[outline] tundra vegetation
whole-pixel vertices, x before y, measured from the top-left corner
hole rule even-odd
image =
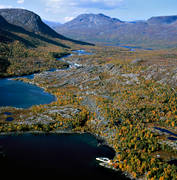
[[[146,51],[148,50],[141,50],[131,51],[125,48],[109,47],[83,47],[88,51],[94,53],[90,55],[79,56],[75,55],[65,60],[80,64],[82,67],[72,68],[67,70],[43,73],[43,71],[52,67],[59,67],[61,62],[54,59],[57,54],[49,52],[57,52],[57,49],[54,51],[47,47],[39,48],[37,51],[32,49],[28,50],[18,45],[12,47],[0,47],[9,49],[6,51],[12,55],[4,55],[4,57],[12,57],[16,60],[12,63],[10,58],[8,59],[11,64],[7,69],[6,75],[16,75],[16,72],[22,67],[26,67],[24,73],[26,74],[41,70],[42,73],[35,75],[34,79],[18,78],[16,79],[35,84],[43,88],[48,92],[56,96],[56,100],[50,104],[34,106],[28,109],[19,109],[11,107],[0,107],[0,133],[32,131],[55,132],[62,130],[69,130],[75,132],[89,132],[101,137],[116,151],[116,155],[112,161],[110,166],[116,169],[129,172],[133,178],[156,179],[177,179],[177,167],[173,164],[167,163],[172,159],[177,159],[177,148],[176,141],[171,141],[168,137],[176,137],[161,132],[153,127],[158,127],[166,129],[177,135],[177,90],[176,86],[177,78],[177,49]],[[9,122],[5,121],[7,117],[14,117],[13,121]],[[40,67],[40,59],[37,63],[35,62],[42,57],[45,59]],[[29,60],[21,60],[22,55],[25,59],[27,53]],[[17,53],[22,53],[17,57]],[[10,115],[4,112],[10,112]]]

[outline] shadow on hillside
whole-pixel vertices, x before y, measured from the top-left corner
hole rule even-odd
[[[1,78],[1,73],[5,73],[7,69],[10,64],[10,61],[9,63],[8,59],[1,57],[0,58],[0,76]]]
[[[95,46],[95,44],[90,43],[76,40],[71,39],[61,35],[57,33],[56,32],[56,36],[55,37],[60,39],[72,42],[76,44],[82,45],[86,45]]]
[[[10,32],[6,31],[0,29],[0,42],[7,43],[14,42],[12,41],[17,40],[23,43],[28,47],[36,48],[34,47],[37,47],[33,44],[35,43],[32,43],[29,41],[25,39]]]
[[[26,45],[29,47],[35,47],[36,45],[32,39],[31,41],[33,42],[30,42],[30,41],[18,36],[19,35],[16,35],[12,33],[11,32],[20,33],[27,35],[32,38],[39,39],[37,40],[43,41],[48,43],[53,44],[57,46],[60,46],[64,48],[70,48],[70,47],[58,42],[48,38],[40,35],[38,34],[33,33],[26,30],[21,27],[14,25],[13,25],[9,23],[1,16],[0,17],[0,29],[1,29],[0,33],[1,33],[2,33],[2,35],[0,34],[1,39],[0,37],[0,39],[4,40],[6,40],[4,39],[9,40],[9,36],[11,39],[12,37],[12,42],[14,38],[15,41],[16,40],[22,41]],[[7,36],[6,38],[3,38],[3,33]],[[8,31],[12,31],[10,32]]]

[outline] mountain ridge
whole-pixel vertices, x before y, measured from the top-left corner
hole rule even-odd
[[[122,44],[129,45],[140,46],[148,48],[152,47],[157,48],[176,47],[177,43],[177,15],[169,16],[159,16],[150,18],[147,20],[142,20],[130,22],[124,21],[120,21],[122,20],[116,18],[112,18],[103,14],[81,14],[74,19],[58,27],[54,28],[57,32],[61,34],[78,40],[87,41],[93,43],[98,43],[116,45]]]
[[[9,8],[7,9],[0,9],[1,23],[5,23],[6,25],[6,29],[11,32],[13,30],[12,26],[19,30],[21,27],[21,31],[25,32],[26,34],[31,35],[36,38],[37,38],[37,35],[41,37],[42,36],[40,35],[45,36],[52,38],[56,38],[60,40],[64,40],[69,41],[73,43],[84,45],[91,45],[91,44],[75,40],[68,38],[58,33],[43,22],[40,16],[33,12],[25,9],[13,8]],[[0,28],[2,31],[4,27],[2,26]],[[4,20],[1,19],[4,18]],[[41,38],[44,39],[44,37]],[[5,22],[6,20],[6,24]]]
[[[152,17],[146,21],[149,23],[153,23],[154,25],[154,23],[159,24],[171,24],[175,22],[177,22],[177,15],[173,15],[169,16],[160,16]]]

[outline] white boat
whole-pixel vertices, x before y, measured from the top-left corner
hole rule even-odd
[[[106,163],[110,163],[110,159],[105,157],[97,157],[96,160]]]
[[[105,167],[106,167],[105,163],[99,163],[100,166]]]

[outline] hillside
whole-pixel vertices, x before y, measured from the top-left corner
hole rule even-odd
[[[97,43],[107,44],[114,45],[128,45],[139,46],[149,48],[158,48],[156,49],[171,47],[176,47],[177,43],[177,16],[168,16],[152,17],[146,21],[142,21],[126,22],[115,18],[111,18],[102,14],[82,14],[77,17],[71,21],[59,26],[55,28],[56,31],[63,35],[80,40]]]
[[[125,24],[123,22],[118,19],[115,18],[111,18],[102,14],[97,14],[99,15],[93,14],[83,14],[81,15],[80,15],[71,21],[64,24],[60,26],[54,28],[56,31],[61,33],[62,34],[68,35],[68,37],[71,37],[77,39],[87,39],[87,41],[92,42],[104,42],[108,43],[110,38],[106,35],[112,35],[109,33],[113,31],[118,28],[116,27],[119,25]]]
[[[9,23],[23,28],[26,30],[31,32],[45,34],[50,36],[57,37],[57,33],[53,30],[49,28],[46,24],[44,24],[39,16],[32,12],[27,10],[17,9],[1,9],[0,11],[0,15]]]
[[[83,42],[70,39],[59,34],[52,29],[44,23],[42,21],[40,17],[36,14],[30,11],[22,9],[0,9],[0,58],[7,61],[8,67],[4,68],[0,68],[0,76],[9,76],[27,74],[38,71],[41,71],[45,69],[52,68],[57,66],[61,67],[61,63],[56,62],[53,56],[54,51],[59,57],[65,54],[69,53],[72,48],[76,48],[83,45],[91,45],[91,44]],[[35,61],[38,61],[38,67],[34,67]]]
[[[78,41],[77,41],[70,39],[59,34],[52,29],[41,20],[40,16],[30,11],[23,9],[0,9],[0,14],[4,19],[10,25],[12,25],[23,28],[23,29],[19,30],[19,27],[18,29],[19,31],[23,31],[22,33],[24,33],[24,31],[23,30],[34,33],[34,34],[43,35],[47,36],[51,38],[55,38],[72,42],[84,45],[88,45],[90,44]],[[10,29],[8,25],[9,30],[8,28],[9,31],[14,31],[14,28],[11,26]],[[1,30],[2,29],[5,27],[1,26]],[[7,25],[5,28],[7,29]]]

